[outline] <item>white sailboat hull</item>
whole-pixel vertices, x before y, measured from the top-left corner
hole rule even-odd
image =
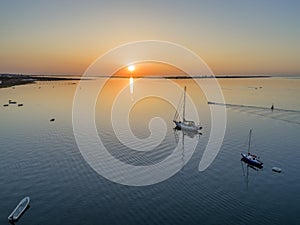
[[[176,125],[176,128],[182,130],[192,132],[197,132],[203,128],[199,125],[196,125],[194,121],[189,121],[185,119],[185,114],[186,96],[186,85],[184,88],[183,106],[183,110],[182,117],[183,121],[178,120],[180,119],[178,111],[178,108],[177,110],[174,117],[173,121]]]
[[[203,128],[199,125],[200,126],[188,124],[184,122],[176,121],[173,122],[177,125],[175,126],[183,130],[196,132],[197,131],[201,130]]]

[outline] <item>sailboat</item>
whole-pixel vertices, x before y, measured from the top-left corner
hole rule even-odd
[[[252,130],[250,129],[249,135],[248,150],[247,154],[245,153],[241,153],[242,157],[242,160],[249,164],[250,165],[258,167],[258,168],[262,168],[263,163],[259,160],[259,157],[255,155],[250,153],[251,141]]]
[[[185,116],[186,98],[186,85],[184,88],[183,109],[182,120],[182,121],[180,120],[180,116],[178,112],[180,107],[181,103],[179,104],[178,108],[175,113],[173,121],[175,123],[176,127],[176,129],[185,130],[183,131],[197,132],[202,129],[202,126],[198,125],[196,125],[194,121],[192,121],[186,120]]]

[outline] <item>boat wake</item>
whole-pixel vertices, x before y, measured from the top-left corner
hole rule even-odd
[[[243,112],[254,114],[265,117],[285,122],[300,125],[300,111],[298,110],[275,108],[270,107],[270,108],[266,107],[256,106],[251,105],[233,104],[227,104],[212,102],[208,102],[208,104],[213,105],[220,106],[224,106],[231,109],[236,110]]]

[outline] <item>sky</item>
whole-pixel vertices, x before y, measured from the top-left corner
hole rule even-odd
[[[101,1],[55,0],[49,1],[39,0],[35,1],[31,0],[0,0],[0,73],[55,74],[82,74],[94,60],[108,51],[120,45],[135,41],[148,40],[160,40],[173,42],[186,47],[194,52],[204,60],[215,74],[230,75],[236,74],[241,75],[257,74],[280,75],[300,75],[300,1],[294,0],[206,0],[176,0],[159,0]]]

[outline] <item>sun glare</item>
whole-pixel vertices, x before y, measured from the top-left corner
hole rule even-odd
[[[129,67],[128,65],[128,69],[131,73],[132,72],[135,70],[135,66],[134,65],[130,65]]]

